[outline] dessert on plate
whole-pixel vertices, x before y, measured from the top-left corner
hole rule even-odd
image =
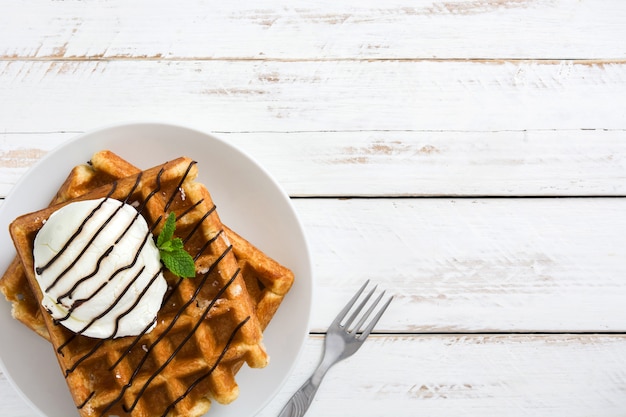
[[[262,327],[266,328],[294,282],[293,272],[270,257],[227,226],[223,224],[224,232],[230,241],[246,282],[246,288],[256,305],[256,312]],[[72,170],[52,201],[52,205],[64,202],[82,195],[98,187],[125,177],[138,174],[141,170],[111,151],[105,150],[95,153],[89,163],[75,166]],[[0,279],[0,290],[12,304],[12,316],[44,338],[50,339],[39,306],[30,287],[19,257],[15,257],[8,268]]]
[[[293,274],[222,224],[207,188],[195,180],[198,168],[194,161],[182,157],[142,172],[109,151],[94,154],[90,165],[80,165],[73,170],[50,207],[20,217],[11,224],[10,231],[20,259],[12,263],[2,279],[0,287],[13,305],[14,316],[51,342],[79,412],[83,416],[200,416],[208,410],[211,400],[227,404],[239,395],[235,375],[244,362],[255,368],[264,367],[269,361],[262,342],[262,333],[293,282]],[[181,248],[192,261],[191,277],[185,279],[177,268]],[[153,260],[164,252],[175,258],[171,271]]]

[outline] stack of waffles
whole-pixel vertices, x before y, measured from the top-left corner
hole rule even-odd
[[[262,342],[263,333],[295,279],[291,271],[266,255],[222,223],[207,188],[195,180],[198,168],[194,161],[183,157],[143,171],[109,151],[102,151],[93,155],[90,163],[73,168],[50,207],[20,217],[12,223],[10,230],[18,255],[0,281],[0,289],[12,304],[14,317],[51,342],[77,408],[81,416],[200,416],[207,412],[213,399],[227,405],[239,396],[235,375],[244,363],[255,368],[265,367],[269,360]],[[35,236],[52,213],[73,201],[113,198],[136,206],[157,236],[169,212],[176,213],[176,235],[182,239],[186,250],[194,259],[197,275],[193,278],[179,278],[164,270],[168,286],[154,329],[135,336],[95,339],[71,332],[54,320],[40,305],[43,295],[34,273],[33,244]]]

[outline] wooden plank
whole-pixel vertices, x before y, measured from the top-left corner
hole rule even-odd
[[[294,201],[310,242],[315,272],[315,303],[327,306],[342,306],[365,279],[371,279],[396,297],[380,324],[380,332],[546,332],[625,331],[626,262],[626,198],[505,199],[428,199],[307,199]],[[338,312],[337,308],[314,309],[311,326],[314,331],[323,331]]]
[[[512,131],[478,132],[444,131],[385,132],[371,131],[349,132],[213,132],[216,136],[236,146],[254,158],[270,172],[291,196],[571,196],[626,195],[626,143],[623,130],[574,130],[548,131]],[[0,196],[5,196],[24,172],[50,150],[79,132],[49,132],[45,133],[0,133]]]
[[[626,123],[622,109],[626,107],[626,62],[603,63],[560,61],[467,62],[395,61],[256,62],[236,61],[68,61],[1,61],[0,66],[0,122],[5,132],[37,132],[86,130],[103,124],[142,119],[173,121],[215,131],[237,132],[258,131],[280,132],[303,131],[377,131],[451,130],[474,131],[558,129],[625,129]]]
[[[294,201],[310,242],[315,272],[315,302],[336,308],[314,309],[311,324],[312,331],[324,331],[340,308],[365,279],[370,279],[395,296],[394,302],[380,324],[379,331],[432,333],[449,332],[625,332],[626,328],[623,300],[626,296],[626,216],[626,199],[609,198],[575,199],[357,199],[350,200],[312,199]],[[237,223],[223,213],[224,220],[237,230]]]
[[[626,296],[626,216],[626,198],[510,199],[506,198],[416,199],[387,199],[295,199],[294,203],[306,229],[315,262],[316,298],[332,305],[341,306],[359,284],[368,278],[393,292],[396,298],[390,312],[381,324],[383,330],[394,332],[571,331],[626,331],[623,301]],[[314,312],[312,324],[314,330],[321,331],[327,326],[336,310],[325,309]],[[237,223],[222,212],[225,221],[237,230]]]
[[[217,135],[234,144],[255,158],[266,167],[292,196],[509,196],[626,195],[626,144],[623,131],[587,130],[549,131],[506,131],[484,132],[439,131],[383,132],[362,131],[358,132],[218,133]]]
[[[312,416],[344,416],[348,408],[351,415],[366,416],[387,416],[393,403],[393,416],[412,416],[421,415],[437,417],[476,416],[516,416],[541,415],[572,417],[584,417],[592,415],[621,416],[626,408],[626,398],[623,393],[626,388],[626,340],[624,336],[600,336],[556,335],[534,336],[485,335],[452,335],[448,336],[395,336],[370,338],[356,355],[339,364],[329,372],[308,414]],[[321,338],[315,338],[307,344],[303,360],[283,390],[259,416],[275,416],[289,397],[314,369],[322,349]]]
[[[50,151],[75,134],[71,133],[56,132],[54,133],[32,133],[14,134],[0,133],[0,196],[5,197],[24,173],[35,164]]]
[[[337,365],[328,373],[307,416],[345,416],[346,407],[352,414],[366,417],[388,415],[390,404],[394,404],[394,415],[403,416],[427,415],[435,417],[478,416],[509,416],[548,415],[556,417],[622,416],[626,405],[626,337],[622,335],[609,336],[587,335],[487,335],[395,336],[371,336],[356,355]],[[276,416],[289,397],[314,369],[322,351],[321,336],[311,336],[293,373],[279,393],[258,416]],[[0,374],[0,414],[15,417],[30,417],[34,414],[10,387],[4,376]]]
[[[423,58],[427,59],[474,58],[626,58],[622,42],[626,35],[626,6],[620,1],[531,1],[466,1],[398,0],[381,3],[375,0],[323,1],[302,5],[287,1],[191,2],[184,7],[165,0],[154,1],[58,2],[20,0],[3,3],[0,7],[0,59],[28,58],[39,59],[198,59],[392,59]]]

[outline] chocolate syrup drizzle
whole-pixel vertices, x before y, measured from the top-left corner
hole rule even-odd
[[[161,417],[166,417],[170,411],[192,391],[198,384],[211,375],[216,368],[219,364],[225,355],[234,339],[237,333],[246,323],[250,318],[249,316],[243,320],[235,327],[223,349],[219,356],[210,369],[204,374],[199,377],[193,382],[189,386],[185,392],[176,399],[166,408]]]
[[[143,201],[140,206],[142,211],[154,194],[160,190],[161,186],[161,177],[165,169],[161,169],[156,177],[156,187]],[[135,182],[126,196],[122,201],[123,203],[127,203],[134,193],[141,181],[143,173],[139,173],[136,177]],[[64,357],[63,349],[77,337],[77,333],[73,333],[66,341],[57,348],[57,353]],[[117,180],[112,183],[111,189],[101,204],[113,195],[114,191],[116,190],[118,185]],[[93,214],[90,214],[79,227],[77,232],[69,239],[73,240],[78,235],[84,226],[84,225]],[[162,216],[157,219],[151,230],[162,220]],[[68,242],[60,251],[64,251],[69,246]],[[116,337],[114,332],[108,339],[103,339],[103,341]],[[59,325],[58,320],[53,320],[54,325]],[[120,316],[116,321],[116,328],[115,332],[117,332],[117,326]],[[53,261],[52,259],[46,267],[50,265]],[[137,218],[140,212],[138,208],[138,213],[136,216]],[[66,376],[69,374],[66,370]],[[54,257],[58,258],[59,254]],[[116,304],[119,301],[115,301]],[[128,313],[124,313],[125,316]]]
[[[71,244],[80,234],[87,223],[110,197],[115,191],[118,185],[118,181],[114,181],[110,190],[103,200],[98,206],[94,208],[75,232],[56,255],[50,259],[45,265],[35,268],[37,274],[41,274],[46,269],[52,265],[67,249]],[[73,266],[86,250],[87,247],[92,243],[95,238],[108,223],[121,207],[121,205],[116,211],[102,226],[86,247],[77,258],[46,290],[49,291],[72,266]],[[126,198],[122,201],[126,204],[129,198],[133,194],[141,180],[142,172],[137,175],[136,181]],[[157,177],[157,181],[160,189],[160,182]]]
[[[122,400],[126,391],[132,384],[154,348],[174,326],[183,313],[196,299],[211,273],[228,253],[232,251],[232,246],[228,246],[203,275],[192,297],[181,306],[167,327],[150,346],[144,349],[145,353],[133,372],[126,385],[121,387],[119,395],[102,411],[101,416],[105,416],[109,410]],[[217,293],[206,308],[187,336],[182,340],[169,357],[147,380],[138,392],[132,403],[128,406],[122,403],[122,410],[131,413],[150,384],[174,358],[183,347],[193,336],[217,301],[234,281],[241,272],[238,268],[231,278]],[[251,317],[247,317],[234,328],[222,351],[212,366],[192,383],[183,394],[178,397],[164,410],[164,417],[181,401],[203,380],[211,375],[226,354],[237,333]],[[100,340],[85,354],[77,360],[65,372],[66,377],[78,368],[78,366],[94,354],[105,342],[114,338],[118,329],[119,321],[133,310],[159,275],[160,270],[151,280],[138,297],[132,306],[116,318],[115,328],[110,337]],[[63,348],[98,320],[110,312],[131,286],[132,281],[119,296],[111,307],[87,324],[81,331],[70,336],[57,350],[63,356]],[[120,357],[109,369],[111,371],[127,356],[154,324],[156,317],[133,341]],[[87,218],[58,254],[47,264],[37,269],[38,274],[50,266],[81,232],[86,222],[92,217],[99,206]],[[156,187],[145,198],[137,210],[137,217],[144,210],[148,202],[161,188],[161,176],[165,170],[161,169],[156,178]],[[171,195],[165,206],[164,213],[169,209],[195,162],[189,164],[182,179]],[[200,224],[216,209],[213,205],[183,241],[187,242],[198,229]],[[203,245],[195,256],[194,261],[207,249],[210,244],[222,234],[224,230],[220,230],[215,236]],[[163,301],[164,306],[183,280],[181,277],[173,286]],[[131,197],[141,180],[141,174],[139,174],[132,189],[123,201],[126,203]],[[76,406],[79,410],[85,407],[97,392],[92,391],[82,403]],[[179,219],[190,212],[202,203],[202,199],[179,215]],[[59,297],[59,301],[64,298],[70,297],[80,283],[78,283],[67,293]],[[71,309],[90,299],[93,295],[85,299],[75,301]],[[114,192],[117,186],[115,181],[105,199],[110,197]],[[149,235],[160,222],[164,216],[160,216],[151,228]],[[96,269],[100,268],[99,264],[111,251],[107,251],[97,263]],[[53,321],[56,326],[67,317]],[[141,272],[134,277],[133,281],[139,277]],[[60,277],[52,285],[56,285]],[[122,272],[118,270],[114,274]],[[146,243],[147,237],[142,245]]]
[[[192,168],[197,162],[196,161],[192,161],[188,166],[185,172],[175,190],[170,197],[164,208],[164,212],[167,212],[175,197],[180,190],[184,182]]]
[[[180,219],[186,215],[190,212],[191,212],[205,200],[203,198],[196,202],[196,203],[189,207],[184,211],[180,214],[178,215],[177,219]]]
[[[200,291],[206,282],[210,274],[218,265],[221,260],[232,250],[232,246],[229,246],[211,266],[207,272],[203,276],[192,297],[183,304],[178,311],[167,327],[147,349],[142,358],[129,379],[126,385],[124,385],[118,397],[103,411],[102,415],[123,398],[126,391],[131,385],[148,358],[150,353],[155,347],[172,329],[180,317],[187,308],[190,305],[195,301]],[[230,280],[223,286],[208,306],[212,307],[234,280],[239,273],[239,268]],[[202,322],[210,309],[211,308],[207,308],[201,317],[198,323]],[[153,376],[157,376],[164,367],[163,365]],[[190,336],[195,332],[195,328],[190,332]],[[121,361],[120,357],[113,368]],[[168,364],[175,354],[167,360]],[[189,339],[187,337],[183,344]],[[129,352],[128,349],[125,354]],[[178,348],[175,352],[178,352]]]
[[[156,340],[154,344],[158,343],[173,326],[185,309],[188,306],[193,303],[206,281],[209,275],[213,270],[216,267],[226,254],[232,250],[232,246],[226,249],[203,276],[201,281],[193,295],[179,310],[170,324],[165,330],[161,336]],[[139,334],[130,346],[108,370],[113,370],[123,359],[126,356],[131,352],[133,347],[137,344],[140,339],[147,331],[149,327],[147,327]],[[174,294],[181,282],[185,279],[180,277],[174,286],[165,297],[163,304],[164,305],[168,302],[170,297]],[[145,355],[140,365],[141,366],[148,357]]]
[[[74,310],[84,303],[92,299],[101,291],[118,275],[122,272],[135,266],[140,254],[148,240],[153,235],[149,230],[145,236],[132,261],[128,264],[117,269],[105,282],[86,298],[74,300],[65,317],[54,320],[58,323],[67,320],[71,315]],[[141,270],[130,282],[107,310],[97,317],[98,320],[112,310],[114,306],[118,304],[134,282],[138,279],[145,268],[145,265]],[[66,297],[71,296],[72,292],[81,284],[86,281],[95,276],[97,271],[77,281],[70,291],[59,297],[59,300]],[[112,245],[101,257],[97,263],[97,270],[102,260],[112,251],[113,247]],[[76,333],[81,334],[85,332],[96,321],[94,320]]]
[[[193,228],[188,235],[188,236],[183,239],[184,244],[185,243],[194,235],[197,230],[202,224],[206,218],[210,216],[216,209],[216,205],[213,205],[211,209],[207,211],[199,221],[195,224]]]
[[[66,370],[66,377],[77,368],[80,363],[81,363],[97,350],[106,340],[109,340],[117,334],[120,320],[131,312],[135,308],[151,286],[157,279],[162,271],[162,269],[155,274],[153,276],[146,287],[141,292],[137,298],[131,306],[117,317],[116,317],[114,329],[110,337],[100,340],[89,353],[80,358],[70,368]],[[113,305],[99,316],[93,319],[82,331],[83,331],[95,322],[96,320],[101,318],[109,312],[115,306]],[[143,331],[143,335],[153,325],[156,320],[156,316]],[[143,271],[143,267],[142,269],[133,280],[133,283]],[[76,334],[72,335],[71,339],[82,333],[77,332]],[[124,294],[132,284],[132,281],[124,291]],[[63,346],[67,346],[67,341]]]
[[[71,289],[57,299],[57,303],[60,303],[62,299],[70,297],[77,288],[84,282],[95,276],[98,272],[102,261],[112,252],[116,244],[120,242],[128,232],[134,223],[138,220],[140,216],[139,212],[137,212],[130,223],[115,241],[98,260],[96,264],[96,267],[93,272],[77,281]],[[141,244],[137,250],[133,261],[129,264],[115,271],[106,283],[111,281],[117,275],[125,270],[132,268],[136,263],[141,252],[150,238],[153,234],[154,229],[159,223],[161,218],[147,231]],[[125,203],[120,202],[120,206],[107,220],[101,229],[118,213]],[[75,302],[84,302],[96,295],[97,291],[87,299],[79,300]],[[90,245],[93,239],[87,244]],[[98,292],[102,289],[101,287]],[[85,252],[86,249],[82,251]]]
[[[105,221],[93,235],[78,255],[70,264],[54,281],[45,291],[49,291],[56,286],[56,285],[78,262],[87,251],[91,245],[110,222],[118,213],[123,208],[123,203],[120,202],[120,204],[116,209]],[[97,262],[95,270],[90,274],[77,282],[73,288],[66,294],[58,298],[57,302],[60,303],[61,298],[71,297],[71,293],[83,282],[96,275],[102,261],[111,253],[115,245],[111,245],[100,258]],[[100,203],[96,209],[90,214],[93,214],[102,207],[103,203],[109,199],[107,198]],[[63,254],[68,247],[66,244],[56,256]],[[130,224],[125,231],[116,242],[117,244],[130,228]],[[80,231],[88,222],[84,221],[79,227]],[[50,262],[47,266],[51,266]]]
[[[57,254],[54,255],[45,265],[35,268],[36,274],[41,274],[57,260],[65,251],[75,239],[79,236],[82,231],[84,227],[88,222],[95,214],[101,207],[108,198],[112,195],[115,190],[117,186],[117,182],[113,182],[112,187],[110,191],[107,195],[90,213],[84,220],[83,222],[69,239]],[[52,288],[51,287],[56,284],[56,281],[60,279],[60,277],[54,281],[52,285],[45,290],[48,291]]]
[[[192,337],[203,322],[211,309],[224,292],[232,283],[236,278],[240,272],[240,269],[237,269],[231,278],[216,295],[205,309],[199,319],[191,330],[180,343],[165,362],[149,377],[139,391],[130,407],[123,406],[124,411],[128,412],[132,412],[136,405],[147,388],[150,384],[165,368],[174,358],[177,354]],[[248,317],[246,321],[250,318]]]
[[[104,283],[90,296],[85,299],[79,300],[75,300],[65,317],[52,320],[55,325],[69,318],[72,312],[82,304],[90,299],[103,289],[116,275],[135,264],[141,250],[162,218],[161,215],[147,233],[143,242],[136,254],[131,266],[125,266],[120,268],[113,273],[109,280]],[[118,186],[116,181],[112,183],[112,188],[104,199],[90,214],[83,222],[78,229],[70,239],[71,240],[78,236],[86,223],[101,206],[114,192]],[[106,313],[93,320],[78,332],[74,333],[62,344],[56,349],[60,355],[64,356],[63,348],[73,341],[78,335],[83,333],[100,318],[102,318]],[[140,207],[143,209],[152,197],[161,187],[161,177],[164,171],[162,168],[157,175],[156,180],[156,188],[145,198]],[[136,177],[135,182],[128,194],[120,204],[120,208],[125,203],[127,203],[139,185],[143,174],[139,173]],[[114,333],[106,339],[104,339],[100,345],[106,340],[114,338],[118,328],[119,320],[128,314],[131,310],[127,310],[116,318],[116,324]],[[81,283],[96,274],[91,274],[79,280],[76,285],[67,293],[61,296],[57,301],[71,294],[77,287]],[[116,239],[115,243],[119,242],[127,232],[139,216],[139,210],[125,231]],[[150,284],[141,292],[141,298],[158,275],[158,272],[150,282]],[[127,290],[126,290],[113,301],[113,306],[119,302]],[[97,268],[104,257],[108,256],[112,248],[109,248],[99,260]],[[66,243],[59,253],[54,257],[56,258],[69,247],[69,243]],[[106,223],[120,210],[118,208],[105,223]],[[66,376],[76,368],[72,367],[71,371],[66,370]],[[140,298],[132,306],[133,309],[138,303]],[[46,267],[50,266],[53,261],[49,261]],[[139,274],[132,280],[136,280],[139,276]]]
[[[87,397],[84,401],[84,402],[78,405],[77,407],[78,409],[82,409],[91,399],[95,394],[95,391],[92,391]]]

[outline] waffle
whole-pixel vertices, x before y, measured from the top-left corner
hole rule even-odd
[[[198,173],[195,163],[187,158],[179,159],[97,188],[70,201],[103,198],[114,198],[134,204],[158,234],[165,214],[173,210],[177,216],[177,236],[183,238],[186,250],[195,257],[197,276],[190,279],[177,278],[165,271],[169,289],[156,319],[156,327],[149,333],[113,339],[93,339],[70,332],[55,322],[49,314],[41,314],[68,385],[81,416],[200,416],[210,408],[210,398],[224,404],[232,401],[239,395],[234,375],[244,361],[251,367],[264,367],[269,360],[262,344],[262,327],[255,312],[255,304],[246,286],[232,246],[225,233],[214,205],[206,188],[193,180]],[[36,300],[41,301],[42,293],[35,279],[32,253],[34,236],[49,216],[66,203],[62,203],[18,218],[10,225],[10,232]]]
[[[278,263],[224,224],[225,233],[232,245],[246,284],[246,288],[256,305],[256,313],[262,328],[266,328],[292,285],[294,278],[292,271]],[[98,187],[125,177],[138,174],[141,170],[110,151],[101,151],[94,154],[90,163],[74,167],[50,204],[58,204],[83,195]],[[16,257],[0,280],[0,290],[8,301],[12,303],[12,316],[41,336],[49,340],[49,336],[37,301],[30,287],[20,260]]]

